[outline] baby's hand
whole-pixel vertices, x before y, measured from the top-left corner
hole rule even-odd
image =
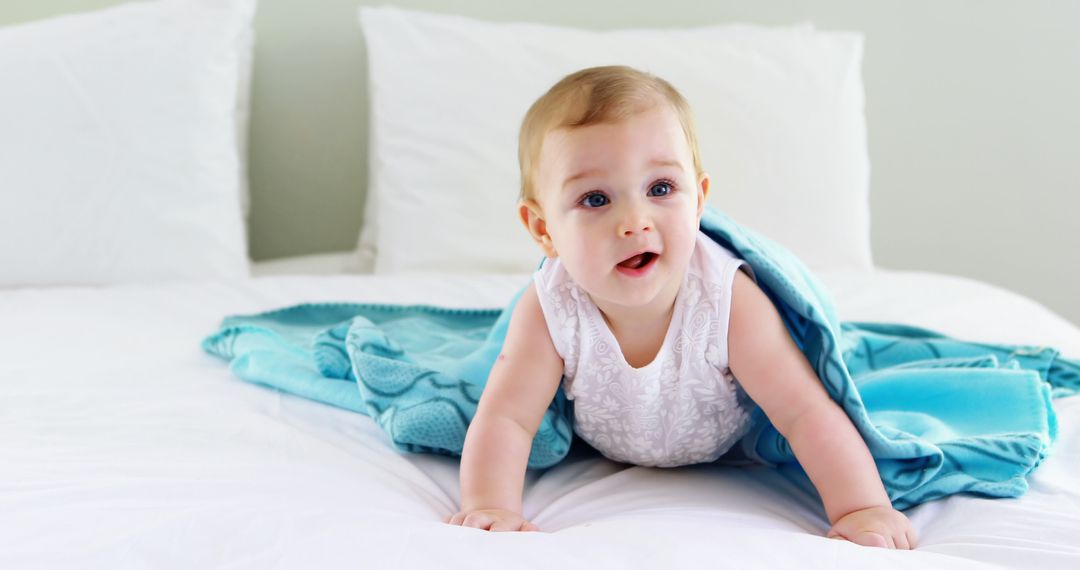
[[[454,525],[458,525],[493,531],[540,531],[536,525],[526,520],[520,515],[511,511],[500,509],[476,509],[471,511],[462,511],[445,518],[443,522]]]
[[[827,537],[847,540],[865,546],[882,547],[892,549],[914,549],[916,545],[916,535],[907,516],[889,506],[876,506],[852,512],[838,520],[828,532]]]

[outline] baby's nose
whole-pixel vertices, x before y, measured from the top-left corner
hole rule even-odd
[[[627,200],[620,203],[621,209],[619,227],[619,234],[624,237],[628,237],[640,233],[651,231],[653,226],[651,218],[648,204],[643,203],[639,203],[633,200]]]
[[[643,217],[628,218],[621,226],[621,235],[628,237],[638,233],[648,232],[651,231],[651,222]]]

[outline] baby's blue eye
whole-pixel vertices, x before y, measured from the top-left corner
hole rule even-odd
[[[650,196],[665,196],[669,194],[672,190],[672,185],[667,182],[658,182],[651,187],[649,193]],[[658,192],[653,192],[658,190]]]
[[[594,208],[602,207],[608,203],[607,197],[602,194],[596,193],[592,193],[587,195],[582,199],[581,203],[587,207]]]

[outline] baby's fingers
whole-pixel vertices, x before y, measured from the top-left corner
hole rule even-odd
[[[896,549],[906,550],[910,550],[911,546],[909,545],[907,537],[902,529],[893,537]]]
[[[880,534],[876,532],[868,531],[862,531],[855,535],[852,542],[864,546],[885,548],[892,549],[896,548],[895,543],[889,534]]]
[[[855,533],[850,537],[846,536],[839,532],[832,530],[826,535],[827,538],[845,540],[863,546],[895,549],[895,542],[889,537],[875,532],[867,531],[862,531]]]
[[[443,522],[448,524],[461,526],[467,513],[463,512],[458,512],[444,517]]]
[[[491,516],[481,512],[474,512],[467,515],[462,522],[462,526],[467,527],[475,528],[483,530],[488,530],[491,526],[494,520]]]
[[[460,512],[443,517],[443,523],[492,531],[540,531],[536,525],[526,520],[517,514],[505,511],[475,511],[473,512]]]
[[[486,529],[491,525],[493,521],[492,517],[481,512],[458,512],[443,518],[443,522],[448,524],[462,526]]]
[[[490,528],[491,531],[520,531],[524,532],[541,530],[536,525],[525,519],[520,517],[510,517],[506,518],[497,518]]]
[[[524,522],[522,519],[514,518],[501,518],[494,521],[490,527],[490,531],[495,532],[513,532],[521,530]]]

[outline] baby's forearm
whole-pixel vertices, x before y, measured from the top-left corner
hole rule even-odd
[[[785,434],[799,462],[813,483],[822,499],[830,524],[850,513],[873,506],[892,506],[872,456],[854,425],[839,405],[830,401],[828,405],[824,405],[799,417],[792,425],[789,434]]]
[[[462,511],[487,508],[508,510],[520,514],[522,510],[522,495],[528,459],[531,449],[533,436],[519,424],[510,418],[499,416],[484,416],[478,414],[469,427],[464,444],[460,470]]]

